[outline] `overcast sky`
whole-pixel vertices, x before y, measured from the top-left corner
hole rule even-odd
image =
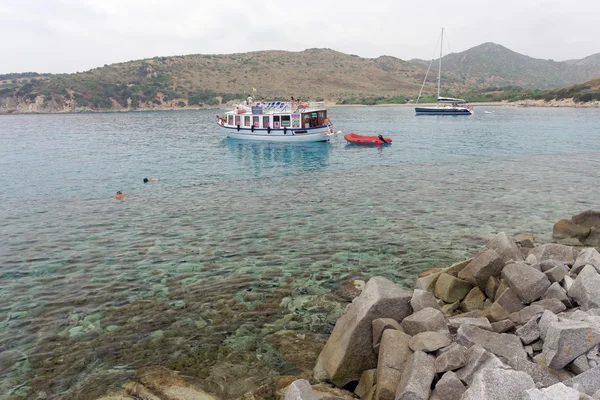
[[[529,56],[560,61],[600,52],[598,25],[600,21],[600,0],[389,0],[346,1],[310,0],[219,0],[0,0],[0,73],[35,71],[56,73],[82,71],[107,64],[157,56],[193,54],[220,54],[272,49],[298,51],[308,48],[328,48],[365,57],[390,55],[407,60],[413,58],[431,59],[441,27],[446,27],[448,51],[459,52],[485,42],[494,42]]]

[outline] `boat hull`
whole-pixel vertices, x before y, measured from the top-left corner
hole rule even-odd
[[[243,140],[271,141],[276,142],[310,142],[329,141],[333,134],[332,129],[325,126],[308,129],[271,129],[270,132],[266,129],[256,129],[253,131],[249,129],[226,128],[226,135],[231,138]]]
[[[456,108],[450,108],[452,107],[445,108],[439,107],[441,108],[431,107],[418,107],[414,109],[416,110],[416,115],[472,115],[472,111],[469,109],[460,107]]]
[[[393,140],[390,138],[384,138],[385,142],[381,140],[378,136],[364,136],[351,133],[343,136],[349,143],[360,145],[379,145],[390,144]]]

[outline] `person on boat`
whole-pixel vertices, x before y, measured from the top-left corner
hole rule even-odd
[[[247,99],[247,105],[250,106],[252,105],[253,100],[252,95],[249,95]]]
[[[124,199],[126,196],[121,192],[123,191],[118,191],[114,197],[117,199]]]
[[[265,97],[261,98],[261,106],[265,107],[264,106],[265,102],[264,98]]]
[[[159,178],[153,178],[147,179],[149,178],[144,178],[143,181],[144,183],[155,182],[159,181]]]
[[[294,107],[295,101],[293,96],[291,96],[291,102],[290,100],[291,104],[291,107]]]

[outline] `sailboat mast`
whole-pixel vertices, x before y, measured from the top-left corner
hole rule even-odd
[[[441,67],[442,57],[443,39],[443,35],[444,29],[443,27],[441,32],[440,47],[440,53],[439,62],[438,79],[437,96],[437,100],[439,100],[440,96],[441,75]]]

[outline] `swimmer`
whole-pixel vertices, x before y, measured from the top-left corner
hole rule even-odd
[[[159,181],[159,178],[155,178],[147,179],[149,178],[144,178],[143,182],[146,183],[151,182],[155,182]]]
[[[118,191],[114,197],[117,199],[124,199],[126,196],[120,191]]]

